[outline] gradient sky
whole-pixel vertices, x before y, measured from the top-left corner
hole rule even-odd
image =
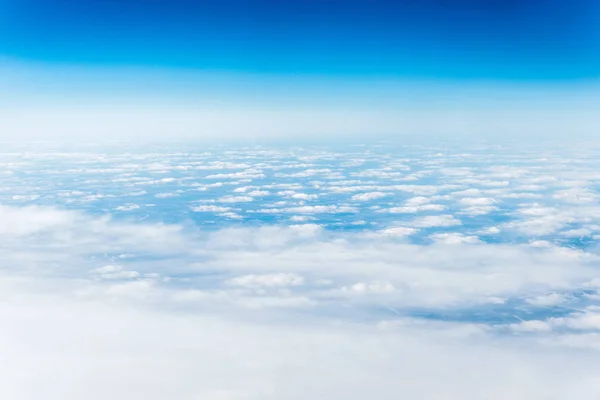
[[[162,110],[209,103],[212,111],[261,109],[262,115],[275,105],[327,108],[346,107],[380,112],[381,107],[449,112],[458,106],[473,111],[495,108],[513,108],[525,101],[532,109],[580,109],[598,94],[596,82],[600,68],[600,8],[596,0],[400,0],[394,1],[372,0],[195,0],[0,0],[0,88],[4,93],[0,103],[27,112],[27,108],[73,110],[85,102],[124,110],[140,102],[157,102]],[[395,131],[391,124],[385,132]]]

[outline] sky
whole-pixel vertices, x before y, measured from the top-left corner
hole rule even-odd
[[[598,34],[595,24],[599,14],[594,2],[587,0],[564,1],[462,0],[391,1],[323,0],[293,1],[235,0],[115,1],[105,0],[17,1],[3,0],[2,50],[6,55],[31,61],[102,66],[132,66],[178,68],[270,74],[322,74],[328,76],[381,76],[445,79],[528,79],[539,80],[582,79],[595,77],[600,64]]]
[[[600,2],[593,0],[400,0],[396,1],[318,0],[0,0],[0,341],[0,398],[25,400],[176,399],[236,400],[423,399],[600,399],[600,145],[599,140]]]
[[[591,0],[560,1],[464,0],[391,1],[325,0],[291,1],[233,0],[120,1],[100,0],[69,1],[4,0],[0,2],[0,82],[3,119],[14,137],[77,136],[97,137],[100,128],[117,136],[158,137],[170,126],[173,136],[198,137],[281,137],[302,135],[293,127],[304,124],[304,135],[323,136],[434,134],[498,135],[497,130],[545,132],[568,121],[581,135],[599,124],[591,111],[596,109],[600,60],[599,5]],[[506,120],[518,121],[512,127]]]

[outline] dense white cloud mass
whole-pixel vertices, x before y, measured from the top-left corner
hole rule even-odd
[[[2,182],[0,189],[0,373],[4,377],[0,397],[10,399],[299,399],[361,398],[372,396],[383,399],[585,399],[600,396],[600,293],[598,240],[600,233],[598,154],[593,146],[532,151],[487,147],[463,148],[360,146],[344,149],[279,150],[266,148],[220,149],[103,148],[93,145],[76,152],[39,144],[26,149],[15,147],[1,152]],[[402,206],[419,209],[409,213],[391,211]],[[491,206],[485,214],[472,211]],[[438,204],[444,208],[419,208]]]

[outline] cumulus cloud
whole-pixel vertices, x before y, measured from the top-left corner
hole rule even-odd
[[[452,226],[461,225],[461,221],[451,215],[438,215],[436,216],[427,216],[414,219],[411,223],[411,227],[412,226],[420,228],[441,227],[448,227]]]
[[[470,206],[488,206],[496,203],[495,199],[490,198],[480,197],[470,197],[468,198],[464,198],[459,200],[459,203],[463,205]]]
[[[545,394],[583,398],[600,392],[594,381],[600,369],[596,354],[580,355],[565,352],[552,332],[560,327],[583,332],[597,329],[597,311],[592,308],[572,315],[539,322],[508,323],[506,327],[515,332],[543,335],[539,343],[517,337],[498,339],[495,325],[419,318],[413,308],[445,313],[486,304],[503,304],[502,299],[521,298],[533,307],[558,305],[563,298],[553,294],[581,288],[595,278],[595,256],[553,247],[542,248],[480,244],[475,247],[458,239],[453,246],[411,244],[340,233],[324,235],[319,225],[235,229],[218,232],[185,231],[179,226],[122,222],[55,209],[2,207],[1,230],[4,259],[1,274],[2,359],[11,367],[2,370],[7,382],[0,390],[3,397],[69,399],[194,397],[209,399],[326,398],[332,393],[352,399],[374,394],[379,398],[451,396],[457,398],[529,398]],[[272,380],[282,369],[294,372]],[[311,317],[302,314],[309,306]],[[397,380],[399,372],[408,379]]]
[[[0,235],[11,235],[22,236],[47,231],[65,224],[71,224],[81,218],[78,214],[47,208],[43,208],[34,206],[19,208],[4,206],[0,205]]]
[[[393,236],[401,236],[399,237],[407,236],[411,235],[417,232],[418,230],[414,228],[404,227],[391,227],[393,228],[388,228],[381,231],[379,231],[383,234]]]
[[[199,205],[201,206],[197,206],[191,207],[192,211],[197,212],[227,212],[232,209],[229,207],[210,205]]]
[[[226,284],[233,286],[253,288],[259,288],[264,287],[273,288],[293,286],[298,286],[303,284],[304,280],[301,276],[291,273],[280,273],[276,274],[250,275],[239,276],[226,281]]]
[[[0,319],[0,357],[5,365],[0,397],[10,399],[189,398],[224,399],[376,398],[589,398],[598,395],[600,287],[597,276],[600,212],[596,205],[597,157],[590,148],[584,161],[485,148],[472,152],[430,147],[392,157],[387,145],[375,151],[339,152],[297,148],[292,151],[252,147],[236,150],[186,148],[172,153],[126,152],[114,152],[2,152],[0,166],[9,170],[0,188]],[[133,195],[144,216],[138,217],[130,202]],[[356,175],[356,165],[368,163],[370,169]]]
[[[286,213],[307,214],[337,213],[353,213],[358,212],[356,208],[349,206],[325,205],[317,205],[313,206],[303,206],[291,207],[280,209],[265,209],[259,210],[259,212],[266,213],[278,213],[282,212]]]
[[[412,214],[421,212],[432,211],[442,211],[446,209],[445,205],[435,204],[424,204],[422,205],[409,206],[397,207],[393,207],[386,210],[387,212],[394,213],[412,213]]]
[[[140,206],[136,204],[130,203],[128,204],[124,204],[126,205],[116,207],[115,210],[120,211],[130,211],[135,210],[140,208]]]
[[[368,201],[378,199],[389,195],[389,193],[379,192],[368,192],[366,193],[358,194],[351,197],[352,200],[359,201]]]
[[[470,244],[477,243],[481,243],[481,240],[476,236],[468,236],[458,233],[440,233],[436,234],[430,235],[430,238],[437,242],[442,243],[449,244],[472,243]]]

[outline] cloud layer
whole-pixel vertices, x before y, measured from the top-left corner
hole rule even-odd
[[[587,398],[600,394],[598,351],[600,347],[600,283],[597,277],[599,227],[594,163],[580,162],[566,151],[528,155],[487,148],[481,157],[473,149],[442,153],[436,148],[392,155],[373,147],[345,151],[245,149],[220,153],[71,151],[45,150],[30,154],[18,151],[2,153],[3,182],[0,212],[0,344],[1,374],[6,378],[0,396],[13,399],[165,399],[359,398],[474,399]],[[400,207],[417,208],[414,212],[394,212]],[[578,153],[593,160],[595,152]],[[440,209],[419,207],[442,204]]]

